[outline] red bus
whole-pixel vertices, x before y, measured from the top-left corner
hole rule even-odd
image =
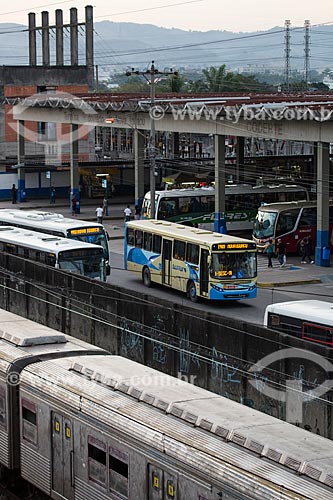
[[[301,255],[300,243],[305,236],[310,236],[313,245],[312,252],[316,244],[317,218],[317,202],[301,201],[295,202],[279,203],[262,206],[259,209],[254,224],[252,237],[256,244],[258,252],[262,252],[269,239],[271,239],[275,242],[280,237],[285,244],[287,249],[287,253],[292,254],[292,253]],[[330,245],[333,246],[333,200],[330,201],[329,218]]]

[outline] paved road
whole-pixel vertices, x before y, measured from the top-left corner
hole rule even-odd
[[[233,303],[229,302],[216,304],[205,301],[194,306],[201,310],[209,310],[227,317],[233,317],[237,315],[240,319],[254,323],[262,323],[265,308],[269,303],[291,300],[299,300],[307,298],[315,298],[333,302],[333,260],[330,268],[323,268],[315,265],[301,264],[299,257],[288,257],[288,265],[282,269],[278,266],[277,261],[273,262],[273,269],[268,269],[265,256],[258,255],[258,295],[256,299],[241,301]],[[109,217],[105,218],[104,224],[111,237],[110,244],[112,273],[108,281],[112,284],[123,286],[129,295],[132,289],[148,297],[151,293],[167,300],[177,301],[178,304],[188,304],[188,300],[184,294],[169,290],[163,287],[155,287],[149,290],[143,286],[140,278],[133,273],[126,272],[123,267],[123,236],[124,232],[123,211],[129,202],[129,199],[113,199],[110,204]],[[50,206],[49,200],[37,200],[26,204],[16,205],[15,208],[28,209],[38,209],[58,212],[70,217],[70,211],[67,202],[62,201],[55,205]],[[95,211],[100,201],[83,200],[83,204],[79,218],[90,220],[96,220]],[[0,208],[14,208],[10,202],[0,202]]]

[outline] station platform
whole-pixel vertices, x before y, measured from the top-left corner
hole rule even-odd
[[[277,287],[298,285],[316,283],[332,283],[333,290],[333,257],[331,256],[331,267],[322,267],[315,264],[302,264],[300,256],[287,256],[287,264],[282,268],[280,267],[277,259],[273,259],[273,268],[268,268],[266,255],[258,255],[258,286],[270,288]],[[110,240],[122,240],[124,232],[124,219],[123,212],[125,207],[129,204],[134,214],[134,202],[128,197],[114,197],[109,202],[109,215],[103,218],[103,223],[110,236]],[[72,217],[68,201],[64,199],[57,200],[55,204],[50,204],[48,199],[39,199],[13,205],[10,201],[0,201],[0,209],[7,208],[12,208],[26,210],[40,210],[60,213],[67,217]],[[96,209],[100,204],[99,200],[83,199],[81,202],[81,208],[80,213],[76,217],[83,220],[96,221]],[[111,252],[122,253],[122,248],[121,241],[110,243]]]

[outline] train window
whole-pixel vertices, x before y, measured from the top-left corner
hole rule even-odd
[[[6,406],[5,389],[2,387],[0,387],[0,425],[5,425],[6,423]]]
[[[89,480],[93,481],[101,485],[106,486],[106,445],[102,442],[96,439],[89,435],[88,440],[88,474]]]
[[[35,404],[25,399],[22,399],[21,407],[22,409],[22,435],[23,439],[37,445],[37,413]]]
[[[117,449],[111,447],[109,453],[109,474],[110,490],[119,493],[126,498],[128,498],[128,455],[125,453]]]

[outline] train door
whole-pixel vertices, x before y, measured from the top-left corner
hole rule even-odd
[[[149,493],[148,500],[177,500],[177,480],[176,476],[172,475],[153,465],[149,463]]]
[[[208,294],[208,286],[209,276],[208,263],[208,259],[209,251],[205,249],[201,249],[200,266],[200,294],[207,296]]]
[[[162,283],[167,285],[171,285],[172,273],[172,240],[163,239],[162,260]]]
[[[53,411],[52,416],[52,490],[69,500],[74,500],[74,478],[73,461],[74,457],[73,434],[73,429],[71,420]]]

